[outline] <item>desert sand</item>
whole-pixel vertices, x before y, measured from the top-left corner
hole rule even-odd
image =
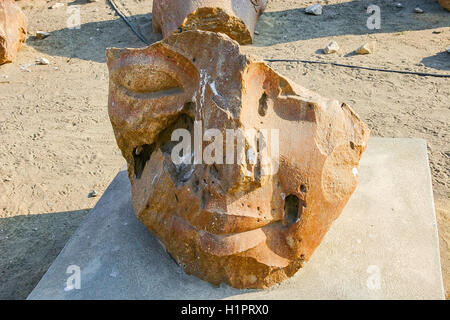
[[[14,62],[0,66],[0,299],[24,299],[34,287],[75,230],[88,214],[124,162],[116,144],[107,112],[108,76],[104,55],[106,47],[140,47],[145,46],[117,15],[105,0],[95,2],[58,0],[66,5],[53,9],[48,8],[57,1],[33,0],[19,0],[18,4],[29,19],[29,38]],[[396,8],[393,0],[375,1],[381,8],[381,29],[369,30],[366,25],[368,0],[340,0],[320,1],[272,0],[256,27],[255,44],[244,47],[246,52],[268,59],[295,59],[318,60],[373,67],[446,74],[450,74],[450,55],[445,51],[450,45],[450,13],[443,10],[435,0],[403,1],[404,9]],[[275,62],[270,64],[274,69],[303,86],[328,97],[333,97],[350,104],[369,125],[373,136],[424,138],[428,145],[440,239],[443,274],[448,296],[450,285],[450,79],[378,72],[314,64]],[[116,0],[118,4],[151,43],[162,38],[151,31],[151,0]],[[68,29],[66,23],[76,5],[80,9],[81,29]],[[369,40],[376,43],[375,53],[357,56],[354,51]],[[304,7],[317,2],[324,6],[323,15],[313,16],[304,14]],[[325,55],[322,50],[333,39],[340,45],[339,53]],[[50,36],[42,40],[35,39],[36,30],[49,32]],[[41,56],[49,60],[50,65],[33,65]],[[424,10],[423,14],[413,13],[417,5]],[[94,189],[98,197],[88,197]]]

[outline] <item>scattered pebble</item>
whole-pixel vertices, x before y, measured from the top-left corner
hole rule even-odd
[[[450,55],[450,47],[447,48],[447,53],[449,53]]]
[[[324,49],[325,54],[329,54],[338,52],[339,48],[339,46],[337,42],[335,41],[331,41]]]
[[[32,71],[28,68],[34,64],[23,64],[25,65],[21,65],[20,68],[22,70],[27,72],[31,72]]]
[[[259,35],[259,32],[258,31],[254,31],[255,36],[256,35]]]
[[[403,8],[403,4],[399,2],[395,4],[396,8]]]
[[[50,9],[55,9],[61,7],[65,6],[64,5],[64,3],[60,3],[58,2],[56,3],[51,6],[50,5]]]
[[[94,190],[92,191],[88,194],[89,199],[90,198],[97,197],[98,195],[98,193]]]
[[[43,31],[36,31],[36,35],[35,35],[37,39],[41,40],[46,38],[51,35],[50,34],[50,33]]]
[[[362,55],[366,54],[370,54],[374,52],[375,48],[375,44],[374,42],[370,42],[365,44],[356,50],[356,53]]]
[[[415,13],[420,13],[418,14],[423,13],[424,13],[424,10],[420,9],[422,8],[416,7],[414,10]]]
[[[323,8],[321,4],[315,4],[310,6],[305,9],[305,13],[315,15],[322,15],[323,11]]]
[[[36,59],[36,64],[41,65],[49,65],[50,63],[51,62],[47,59],[43,57],[39,58],[37,61]]]

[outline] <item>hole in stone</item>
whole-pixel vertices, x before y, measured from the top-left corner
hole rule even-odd
[[[260,116],[265,116],[268,108],[267,101],[267,94],[264,92],[259,100],[259,105],[258,112]]]
[[[146,145],[139,146],[135,148],[133,152],[134,164],[134,172],[137,179],[140,179],[141,176],[146,164],[149,159],[155,148],[155,144],[144,144]]]
[[[208,169],[210,170],[210,174],[216,179],[219,179],[219,172],[215,164],[214,164]]]
[[[300,191],[303,193],[305,193],[307,191],[306,186],[302,184],[300,187]]]
[[[188,101],[190,102],[186,102],[184,105],[184,108],[188,111],[194,111],[195,109],[195,103],[191,101]]]
[[[195,178],[193,185],[193,189],[195,193],[197,193],[199,189],[200,180],[199,182],[198,178]]]
[[[350,141],[350,145],[351,149],[355,149],[355,145],[353,141]]]
[[[192,142],[194,122],[193,118],[192,118],[186,114],[182,114],[172,120],[170,124],[162,131],[158,135],[156,140],[159,148],[168,161],[163,162],[165,167],[171,176],[172,180],[179,186],[184,185],[191,177],[194,173],[193,154],[185,154],[189,150],[184,149],[180,149],[176,155],[180,159],[184,159],[189,161],[176,164],[171,160],[173,148],[182,141],[172,141],[172,133],[177,129],[186,129],[191,135],[191,146],[193,145]]]
[[[300,216],[300,211],[299,209],[300,205],[300,201],[298,197],[294,195],[288,195],[285,200],[284,210],[285,214],[285,221],[290,224],[295,222]]]

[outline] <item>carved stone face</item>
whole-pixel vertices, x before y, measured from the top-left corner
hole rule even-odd
[[[241,44],[247,44],[252,43],[253,35],[258,17],[263,13],[269,0],[154,0],[152,14],[153,28],[155,32],[162,32],[164,38],[168,36],[177,30],[203,30],[224,33]]]
[[[291,82],[275,72],[265,64],[241,53],[238,44],[225,35],[202,31],[187,31],[170,37],[143,49],[107,49],[107,62],[110,73],[109,113],[119,147],[128,164],[128,172],[132,187],[132,202],[137,217],[157,237],[186,272],[216,284],[225,282],[236,288],[265,288],[293,275],[311,255],[343,208],[356,187],[359,161],[369,137],[369,130],[349,106],[332,99],[326,99]],[[171,155],[178,142],[170,141],[173,130],[182,128],[191,133],[193,146],[206,150],[210,142],[195,143],[195,124],[201,124],[203,134],[209,129],[218,129],[225,138],[227,130],[274,130],[278,132],[277,171],[265,175],[262,162],[224,163],[174,164]],[[244,143],[235,145],[236,154],[249,156],[253,151],[257,157],[261,150],[250,136],[244,136]],[[264,143],[271,146],[277,142],[272,137]]]

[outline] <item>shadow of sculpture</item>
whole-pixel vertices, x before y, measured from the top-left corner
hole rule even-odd
[[[260,34],[255,39],[254,46],[267,46],[295,41],[346,35],[359,35],[379,33],[389,33],[437,28],[450,26],[449,14],[435,1],[428,0],[420,2],[420,7],[426,12],[422,14],[416,14],[413,9],[418,6],[417,2],[409,1],[403,1],[404,8],[395,8],[395,2],[390,1],[358,0],[336,4],[323,6],[323,15],[317,16],[304,14],[304,8],[297,8],[283,11],[265,12],[260,18],[256,26],[256,31]],[[367,26],[367,21],[371,14],[367,13],[367,7],[373,4],[380,7],[380,29],[370,30]]]
[[[5,299],[26,299],[28,295],[34,288],[75,231],[82,222],[89,211],[89,209],[75,211],[16,216],[7,218],[0,218],[0,300]]]
[[[422,63],[427,67],[436,69],[441,70],[450,70],[450,55],[447,51],[443,51],[443,52],[438,53],[435,55],[424,58],[421,62]]]
[[[28,38],[27,44],[38,51],[54,56],[60,56],[70,58],[75,58],[102,63],[106,61],[105,54],[106,47],[143,47],[147,45],[141,41],[120,17],[115,16],[115,20],[92,22],[83,24],[77,29],[64,28],[51,32],[49,37],[39,40],[32,36]],[[128,17],[138,30],[148,41],[152,43],[161,39],[161,35],[152,32],[152,15],[151,13]]]

